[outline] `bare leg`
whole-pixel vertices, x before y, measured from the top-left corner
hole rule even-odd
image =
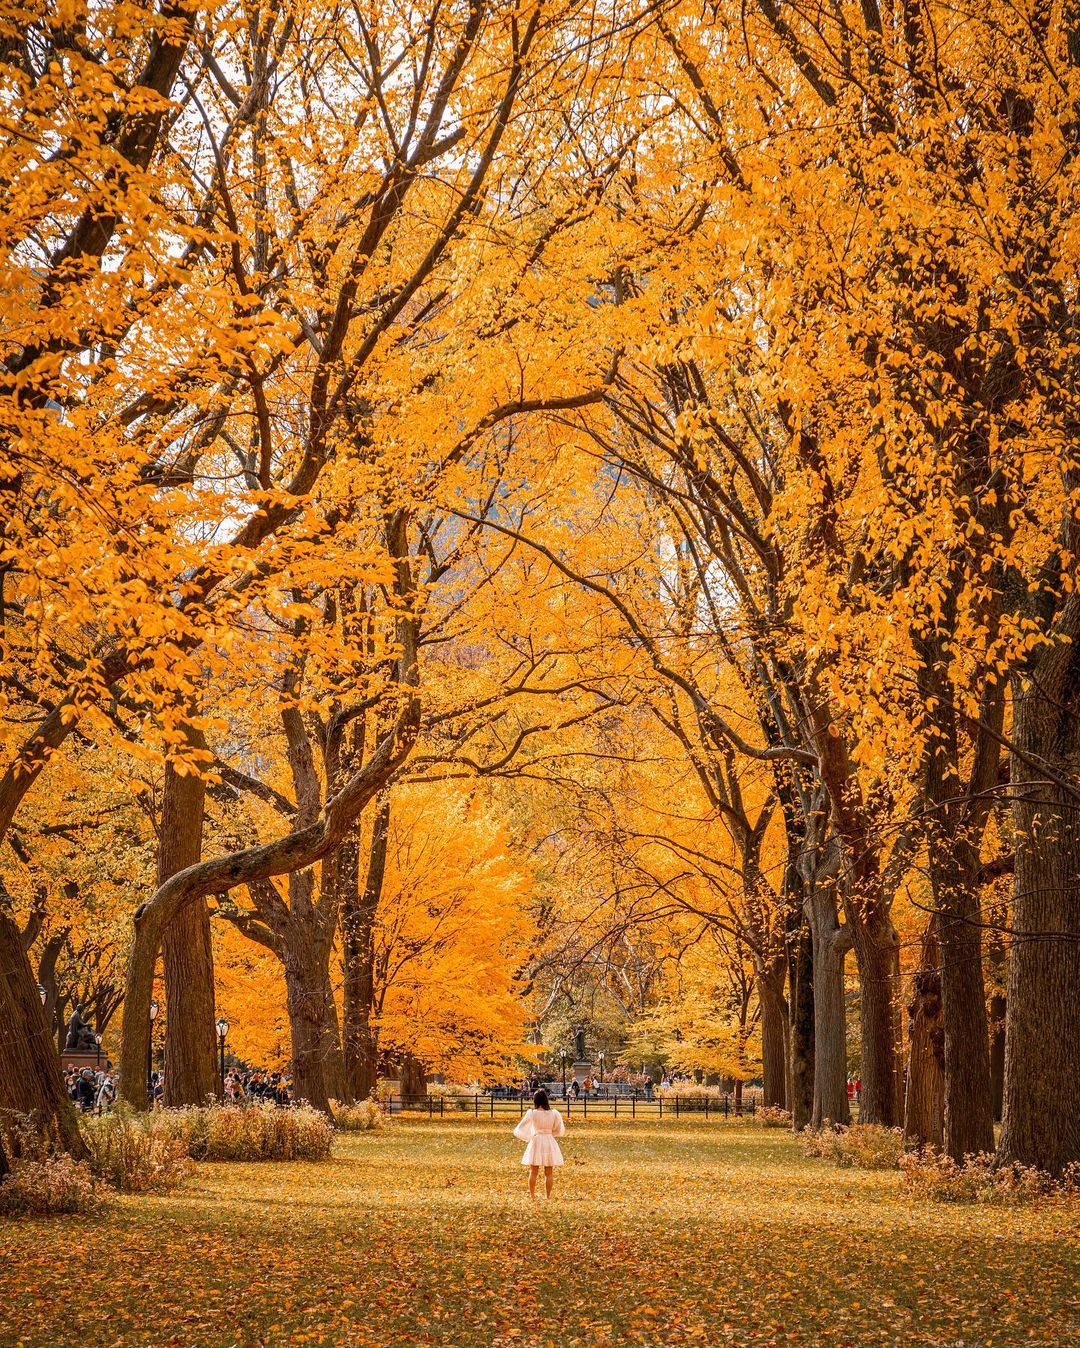
[[[551,1197],[553,1186],[553,1167],[548,1166],[544,1168],[545,1178],[545,1190],[547,1199]]]
[[[534,1165],[530,1167],[529,1176],[529,1193],[531,1198],[536,1198],[536,1186],[539,1169],[539,1166]]]

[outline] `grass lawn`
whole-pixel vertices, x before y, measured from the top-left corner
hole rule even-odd
[[[794,1140],[781,1132],[722,1122],[574,1120],[552,1204],[529,1204],[509,1122],[449,1118],[395,1122],[383,1133],[341,1137],[327,1164],[207,1164],[173,1197],[120,1197],[98,1218],[0,1221],[0,1344],[120,1343],[589,1344],[601,1343],[1060,1344],[1080,1341],[1080,1242],[1075,1207],[1051,1206],[1023,1210],[914,1204],[901,1195],[898,1175],[838,1170],[802,1157]]]

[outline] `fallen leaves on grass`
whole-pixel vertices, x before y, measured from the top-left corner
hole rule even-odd
[[[504,1122],[402,1122],[390,1131],[338,1137],[329,1163],[201,1165],[185,1189],[168,1197],[122,1196],[97,1220],[54,1219],[47,1227],[0,1223],[0,1340],[41,1344],[99,1339],[102,1324],[115,1343],[554,1344],[826,1343],[831,1344],[1060,1344],[1080,1333],[1073,1283],[1078,1243],[1061,1210],[964,1209],[911,1202],[897,1173],[833,1170],[803,1158],[793,1137],[723,1122],[581,1122],[569,1130],[553,1203],[527,1200],[518,1144]],[[94,1296],[70,1297],[70,1268],[94,1267]]]

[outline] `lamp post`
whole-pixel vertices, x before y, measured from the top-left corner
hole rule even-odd
[[[159,1011],[159,1005],[156,999],[152,999],[149,1006],[149,1017],[150,1023],[147,1052],[147,1093],[150,1106],[152,1109],[154,1102],[152,1075],[152,1063],[154,1023]]]
[[[560,1049],[559,1056],[562,1074],[562,1092],[565,1100],[567,1091],[567,1078],[566,1073],[567,1055],[565,1049]]]
[[[99,1033],[95,1033],[94,1037],[96,1049],[97,1061],[97,1067],[100,1068],[101,1062],[101,1053],[102,1035]]]
[[[600,1071],[600,1083],[603,1084],[604,1080],[604,1068],[605,1054],[602,1050],[597,1054]]]
[[[225,1099],[225,1043],[230,1027],[229,1023],[224,1017],[217,1019],[216,1026],[219,1042],[220,1083],[221,1099]]]

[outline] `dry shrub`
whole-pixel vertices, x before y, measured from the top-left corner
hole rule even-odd
[[[722,1100],[726,1093],[722,1091],[719,1086],[710,1086],[687,1082],[683,1082],[665,1086],[657,1086],[655,1094],[666,1099],[677,1097],[681,1100]],[[744,1103],[749,1104],[749,1092]]]
[[[268,1102],[254,1102],[241,1106],[217,1104],[154,1112],[154,1130],[182,1140],[188,1155],[197,1160],[217,1161],[320,1160],[329,1157],[334,1129],[328,1116],[308,1106],[282,1108]]]
[[[0,1138],[11,1169],[0,1183],[0,1216],[26,1216],[92,1212],[100,1206],[105,1195],[87,1164],[76,1160],[61,1149],[57,1138],[41,1127],[38,1120],[30,1116],[6,1113],[0,1117]]]
[[[0,1216],[52,1215],[93,1212],[102,1204],[104,1193],[87,1164],[62,1153],[35,1160],[20,1157],[12,1161],[10,1171],[0,1184]]]
[[[188,1150],[184,1140],[157,1126],[160,1115],[138,1114],[129,1107],[121,1105],[109,1114],[87,1120],[84,1127],[84,1135],[91,1154],[93,1170],[117,1189],[129,1193],[162,1192],[175,1189],[189,1172]]]
[[[903,1152],[903,1131],[872,1124],[857,1124],[845,1129],[827,1126],[816,1132],[807,1129],[801,1136],[802,1147],[805,1155],[831,1160],[838,1167],[876,1170],[897,1169]]]
[[[793,1116],[791,1112],[778,1106],[762,1106],[755,1111],[752,1117],[754,1122],[763,1127],[772,1128],[790,1128],[793,1123]]]
[[[1060,1198],[1070,1202],[1080,1199],[1080,1164],[1068,1167],[1059,1181],[1037,1169],[1015,1163],[998,1167],[991,1153],[967,1156],[962,1164],[946,1156],[929,1150],[905,1154],[899,1161],[905,1190],[914,1197],[938,1202],[979,1203],[1003,1206],[1020,1206],[1048,1198]]]
[[[475,1108],[474,1097],[482,1092],[477,1083],[471,1085],[448,1083],[428,1083],[426,1088],[428,1097],[442,1104],[443,1112],[447,1109],[463,1112],[473,1112]],[[436,1104],[436,1113],[440,1105]]]
[[[387,1115],[381,1106],[372,1098],[362,1102],[347,1104],[334,1103],[333,1111],[334,1123],[340,1130],[358,1132],[376,1131],[383,1128],[387,1120]]]

